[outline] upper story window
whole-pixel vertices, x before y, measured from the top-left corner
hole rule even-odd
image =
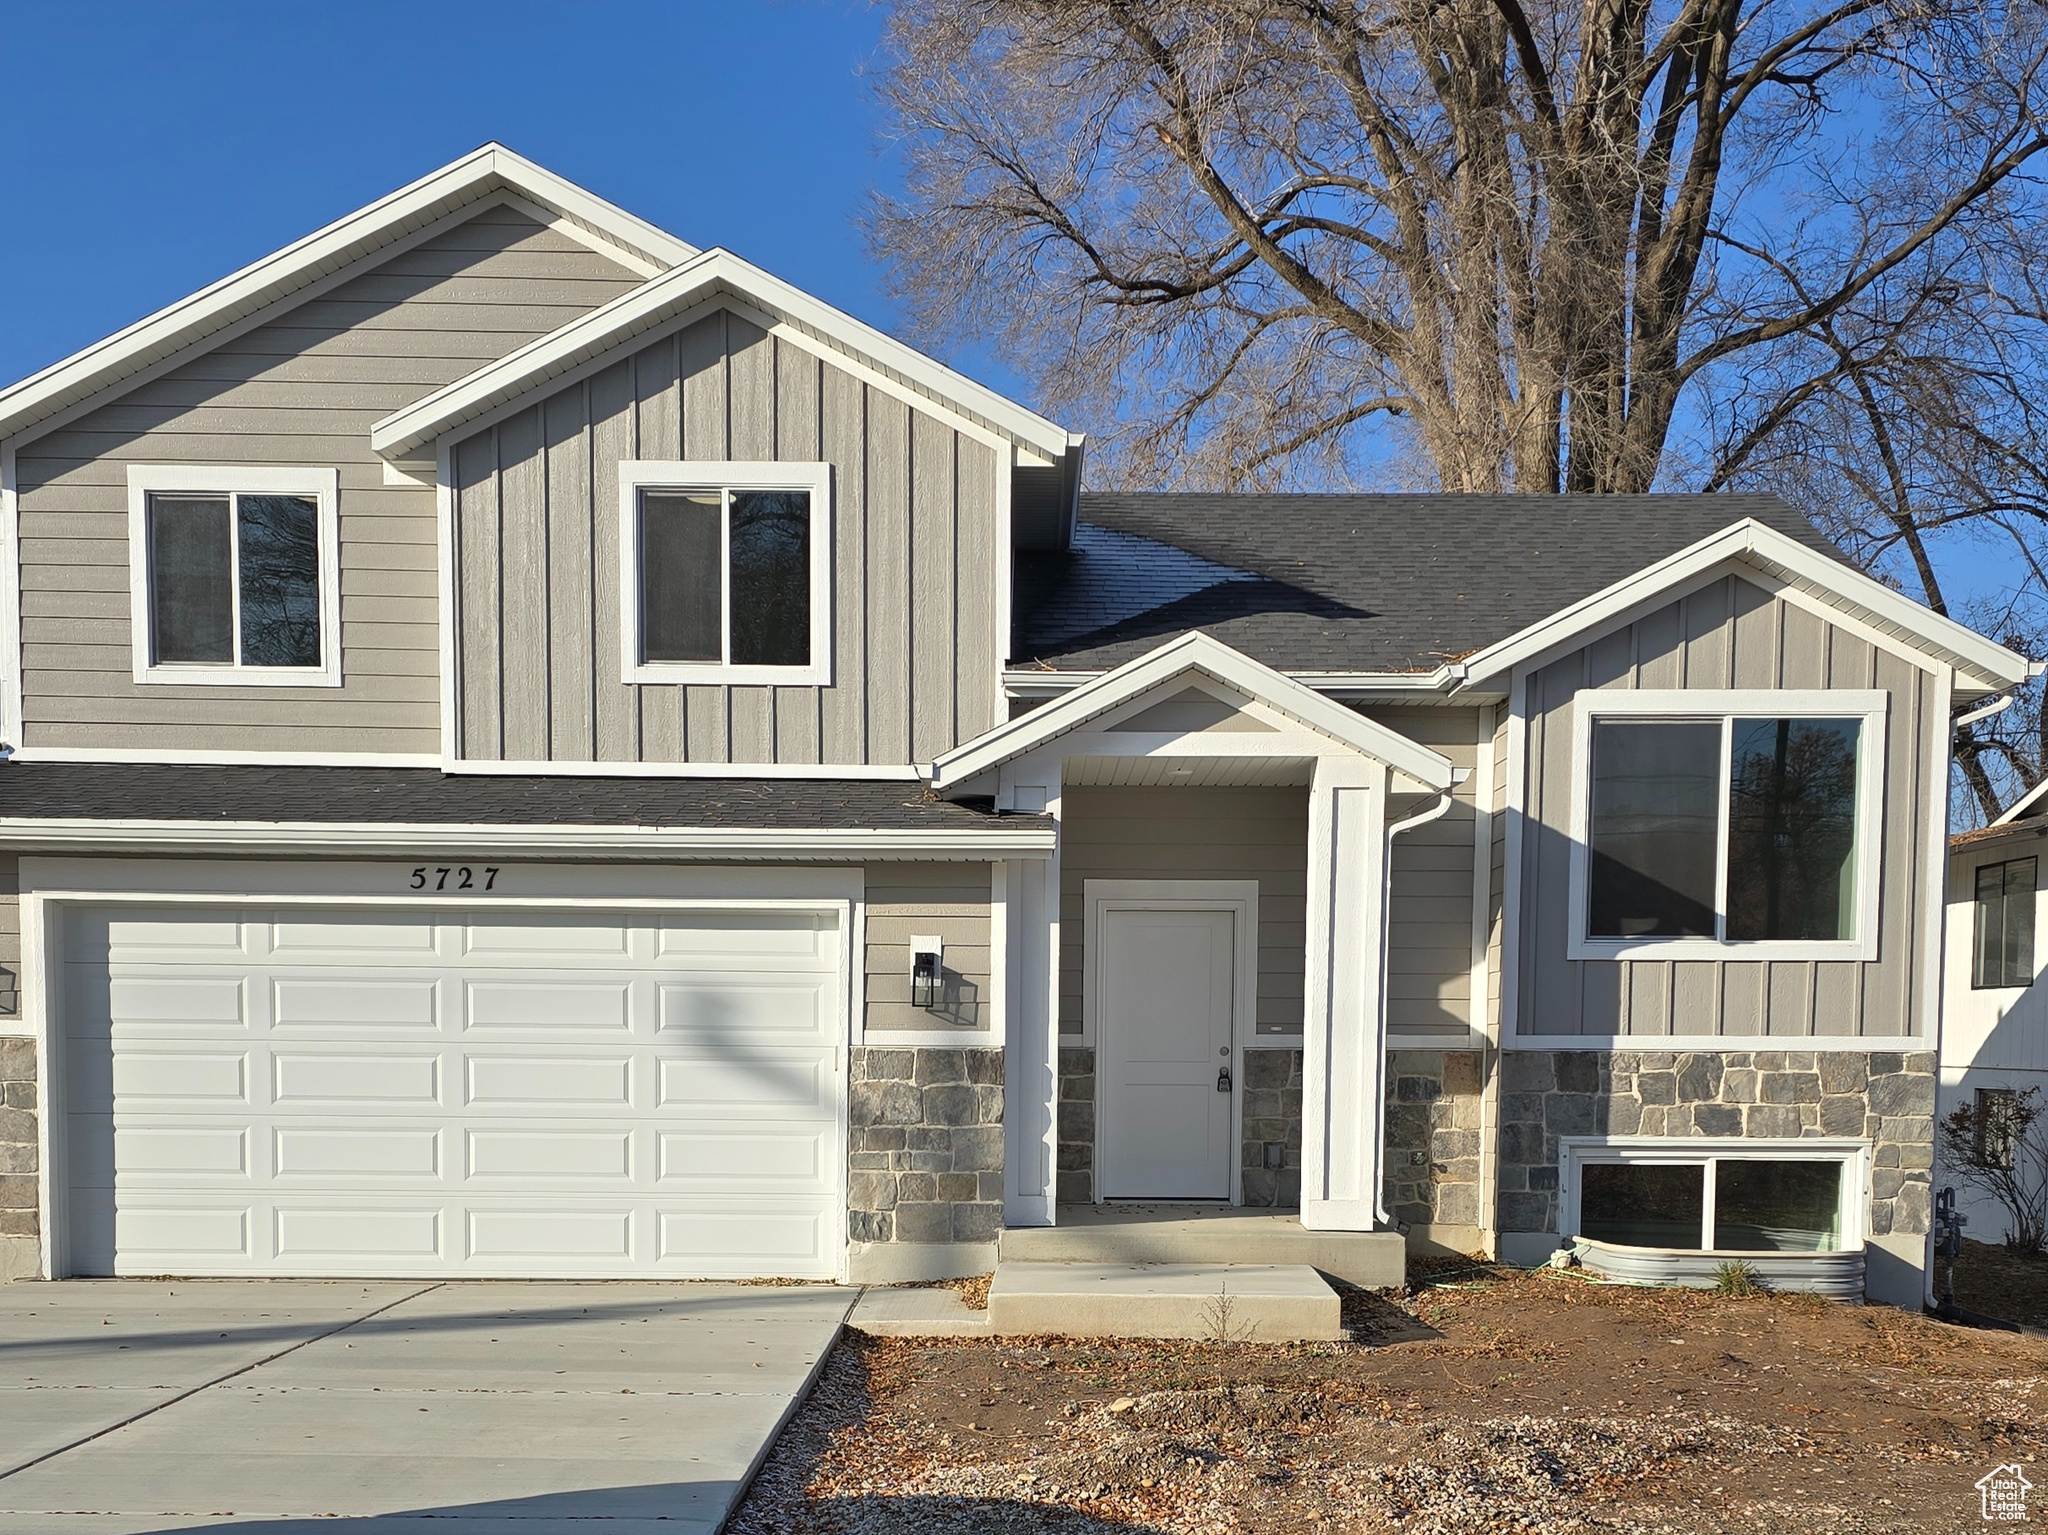
[[[134,677],[140,683],[275,685],[339,685],[338,472],[332,469],[166,466],[135,466],[128,468]]]
[[[669,462],[636,461],[620,465],[623,676],[630,682],[725,684],[824,685],[830,682],[830,475],[825,464]]]
[[[1978,866],[1975,875],[1972,984],[1976,989],[2030,987],[2035,975],[2033,959],[2037,860],[2032,857]]]
[[[1753,947],[1759,957],[1794,959],[1874,958],[1885,695],[1879,692],[1584,692],[1577,696],[1571,958],[1727,958]]]

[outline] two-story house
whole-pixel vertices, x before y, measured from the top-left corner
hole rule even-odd
[[[0,835],[15,1013],[0,1022],[0,1230],[13,1270],[49,1274],[935,1277],[990,1268],[997,1243],[1185,1211],[1273,1210],[1255,1229],[1345,1278],[1391,1282],[1408,1242],[1536,1261],[1576,1237],[1590,1263],[1665,1278],[1727,1251],[1786,1261],[1803,1281],[1917,1304],[1925,1250],[1951,714],[2028,676],[2027,661],[1850,569],[1794,510],[1772,499],[1082,494],[1082,438],[731,256],[692,247],[491,145],[0,394]]]

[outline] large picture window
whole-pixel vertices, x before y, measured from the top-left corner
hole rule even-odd
[[[1819,1253],[1847,1251],[1860,1243],[1861,1149],[1794,1142],[1782,1147],[1753,1142],[1734,1147],[1576,1145],[1569,1149],[1564,1234],[1624,1246],[1700,1252]]]
[[[338,616],[337,473],[332,470],[133,466],[129,474],[135,673],[138,682],[263,685],[334,684],[340,681]]]
[[[1975,873],[1972,984],[1977,989],[2028,987],[2034,980],[2034,924],[2038,864],[2034,857],[1978,866]]]
[[[1874,941],[1874,873],[1883,724],[1883,695],[1746,694],[1741,712],[1700,711],[1715,696],[1582,694],[1581,745],[1574,855],[1574,958],[1717,955],[1732,945],[1767,945],[1774,957],[1859,958]],[[1682,716],[1670,706],[1679,699],[1693,706]]]
[[[622,640],[626,680],[639,682],[821,684],[829,680],[828,473],[824,464],[634,463],[621,466]]]

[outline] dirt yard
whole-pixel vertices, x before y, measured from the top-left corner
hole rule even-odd
[[[730,1527],[738,1535],[826,1535],[830,1532],[1268,1532],[1400,1530],[1408,1534],[1739,1531],[1746,1535],[1984,1530],[1973,1483],[1995,1465],[2020,1461],[2040,1488],[2034,1522],[2048,1522],[2048,1339],[1953,1328],[1897,1311],[1770,1296],[1742,1299],[1596,1285],[1572,1274],[1468,1272],[1399,1301],[1360,1293],[1346,1300],[1354,1343],[1285,1345],[877,1340],[849,1333]]]

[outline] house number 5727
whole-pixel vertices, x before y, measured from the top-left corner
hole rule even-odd
[[[417,866],[411,872],[410,887],[416,890],[451,891],[492,890],[500,870],[499,866]]]

